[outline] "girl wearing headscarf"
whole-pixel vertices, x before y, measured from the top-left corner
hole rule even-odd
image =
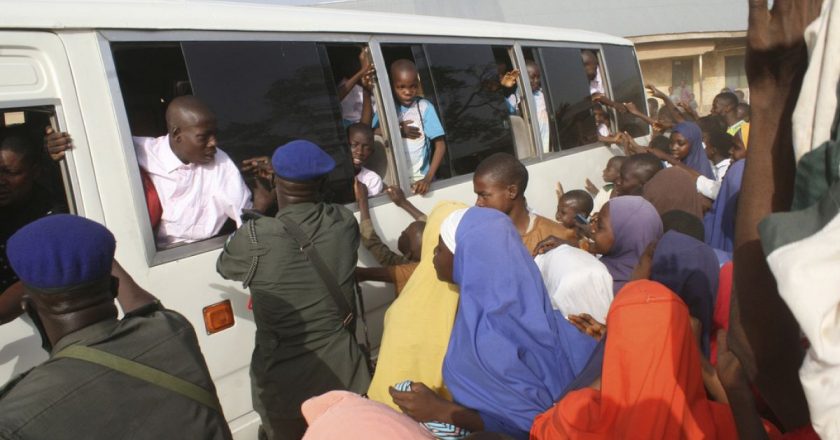
[[[617,293],[630,279],[633,271],[645,249],[662,235],[663,228],[660,216],[652,205],[641,196],[622,196],[611,199],[602,209],[592,226],[592,236],[593,242],[590,247],[590,252],[602,255],[601,261],[607,268],[613,279],[613,294]]]
[[[686,171],[678,167],[670,167],[656,173],[643,187],[642,196],[652,204],[660,215],[675,210],[687,212],[702,220],[706,207],[712,202],[698,193],[696,189],[695,179]]]
[[[567,245],[562,245],[544,254],[539,255],[534,259],[542,274],[553,308],[561,312],[563,316],[576,315],[585,313],[590,315],[599,322],[604,322],[611,302],[613,298],[612,279],[605,265],[594,256],[583,250]]]
[[[729,168],[725,177],[722,182],[720,190],[711,210],[704,217],[704,223],[706,243],[714,248],[731,254],[734,250],[735,226],[735,219],[737,211],[738,199],[744,172],[745,160],[736,160]]]
[[[400,295],[390,306],[385,315],[383,334],[379,351],[377,367],[368,392],[368,397],[397,409],[389,393],[389,387],[407,379],[425,384],[433,391],[446,398],[451,398],[444,386],[441,370],[458,304],[458,288],[453,284],[438,280],[433,264],[434,250],[438,243],[441,224],[451,213],[466,207],[463,203],[443,201],[437,204],[430,214],[424,231],[420,262]]]
[[[703,145],[702,132],[699,126],[692,122],[680,122],[673,130],[671,136],[671,152],[673,157],[696,171],[700,174],[712,180],[716,179],[713,170]]]
[[[737,435],[735,422],[728,406],[707,399],[700,367],[700,353],[691,330],[688,310],[684,302],[661,284],[646,280],[629,283],[613,301],[607,320],[609,335],[606,340],[600,389],[586,388],[571,392],[547,412],[537,416],[531,429],[531,440],[548,440],[573,438],[608,439],[629,437],[651,439],[736,439]]]
[[[652,260],[650,280],[659,282],[678,295],[688,307],[690,315],[699,321],[702,327],[700,347],[706,357],[710,354],[709,338],[712,331],[712,318],[717,293],[720,268],[714,252],[708,245],[690,236],[671,230],[664,234],[657,244]]]
[[[455,213],[443,226],[435,262],[439,277],[453,280],[460,288],[458,311],[443,366],[444,380],[456,403],[441,402],[440,399],[418,403],[425,396],[415,383],[410,392],[391,392],[405,412],[418,420],[435,420],[458,425],[471,431],[487,431],[504,433],[518,439],[526,439],[534,417],[551,406],[585,364],[595,344],[594,339],[580,333],[552,308],[539,271],[510,219],[501,212],[491,209],[475,207],[461,213]],[[435,412],[430,414],[430,408],[440,408]]]

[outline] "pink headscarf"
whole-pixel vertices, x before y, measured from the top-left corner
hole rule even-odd
[[[426,440],[435,438],[431,433],[411,418],[392,409],[384,404],[367,399],[349,391],[332,391],[309,399],[302,404],[302,412],[309,426],[302,440],[330,440],[344,438],[363,438],[369,440],[390,440],[394,439],[417,440]]]

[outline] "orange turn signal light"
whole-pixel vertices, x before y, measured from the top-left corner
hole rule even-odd
[[[224,330],[233,326],[235,321],[230,300],[226,300],[203,308],[203,314],[206,330],[208,335]]]

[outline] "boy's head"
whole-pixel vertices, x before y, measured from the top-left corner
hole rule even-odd
[[[354,168],[358,171],[367,161],[374,150],[374,134],[372,129],[369,125],[362,123],[354,123],[348,127],[347,132],[353,164]]]
[[[649,112],[649,115],[654,116],[658,114],[659,107],[659,103],[657,99],[652,97],[647,99],[648,108]]]
[[[722,131],[714,131],[710,133],[706,142],[706,153],[709,160],[716,164],[730,157],[732,151],[735,147],[733,136],[721,130]]]
[[[407,59],[399,59],[392,63],[390,69],[390,77],[394,95],[400,104],[406,106],[410,106],[413,102],[419,91],[418,72],[414,63]]]
[[[535,61],[531,60],[526,60],[526,67],[529,79],[530,85],[532,91],[536,91],[540,89],[541,85],[541,76],[539,67]]]
[[[507,153],[496,153],[481,161],[475,171],[473,182],[476,195],[476,206],[496,209],[508,215],[516,205],[525,203],[524,193],[528,182],[528,170],[515,157]]]
[[[588,50],[582,50],[581,55],[586,75],[589,81],[591,81],[595,79],[597,75],[598,63],[599,65],[597,56],[594,51]]]
[[[609,118],[607,112],[605,108],[602,104],[598,103],[593,103],[593,113],[595,120],[596,125],[608,125]]]
[[[615,189],[618,196],[629,195],[640,195],[643,187],[655,174],[664,167],[661,162],[655,155],[648,153],[634,155],[627,159],[623,164],[620,171],[620,177],[615,184]]]
[[[620,170],[623,163],[627,160],[627,156],[615,156],[608,160],[608,161],[602,175],[603,179],[606,183],[615,183],[620,176]]]
[[[573,190],[563,194],[558,201],[558,207],[556,212],[555,219],[565,227],[571,229],[576,228],[576,217],[578,214],[588,218],[593,208],[593,199],[586,191],[580,190]]]
[[[662,135],[658,135],[652,139],[649,144],[650,147],[656,149],[665,153],[670,154],[670,141],[669,137]]]
[[[714,99],[712,107],[712,114],[723,116],[734,113],[739,102],[738,97],[734,93],[728,92],[718,94]]]
[[[408,259],[415,262],[419,262],[421,257],[422,245],[422,238],[426,223],[425,221],[414,221],[405,228],[398,239],[397,246],[399,251]]]

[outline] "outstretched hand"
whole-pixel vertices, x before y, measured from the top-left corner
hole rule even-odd
[[[578,246],[574,243],[570,242],[567,240],[562,239],[555,236],[549,236],[543,240],[538,243],[533,250],[532,255],[534,256],[546,253],[553,249],[558,247],[562,245],[569,245],[574,247]]]
[[[607,326],[594,319],[591,315],[584,313],[581,314],[568,316],[568,321],[576,327],[580,331],[599,341],[600,341],[606,332]]]
[[[664,100],[666,99],[670,99],[669,96],[657,88],[652,84],[648,84],[644,87],[646,87],[651,95],[652,96],[656,98]]]
[[[600,190],[589,178],[585,178],[585,190],[593,196],[593,197],[597,195],[600,191]]]
[[[250,175],[259,178],[270,180],[273,178],[273,173],[274,173],[269,156],[258,156],[243,160],[240,169],[243,174]]]

